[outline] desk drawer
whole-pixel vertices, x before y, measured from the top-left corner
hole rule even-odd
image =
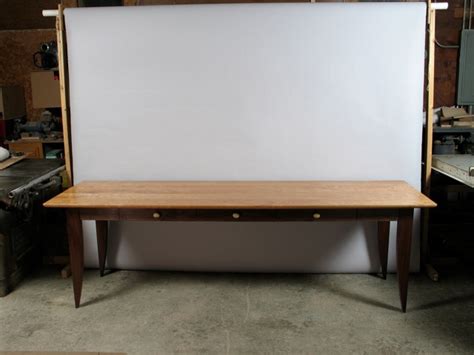
[[[261,210],[257,209],[245,210],[201,210],[153,209],[120,209],[120,220],[151,221],[248,221],[325,221],[351,219],[356,219],[356,210],[301,210],[297,209],[287,210],[279,210],[275,209],[269,210]]]

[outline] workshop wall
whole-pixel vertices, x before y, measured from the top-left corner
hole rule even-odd
[[[32,57],[34,53],[38,51],[41,43],[56,40],[55,25],[55,18],[46,18],[42,16],[42,9],[55,9],[62,0],[17,0],[13,1],[5,0],[0,0],[0,86],[9,85],[18,85],[24,87],[27,112],[27,116],[29,120],[37,120],[42,110],[40,109],[33,109],[32,104],[30,73],[39,69],[34,66]]]
[[[60,0],[40,0],[36,1],[22,0],[16,1],[0,1],[0,85],[21,85],[25,87],[28,118],[33,120],[37,119],[41,110],[33,109],[31,103],[31,89],[29,77],[31,71],[35,69],[31,61],[31,57],[41,42],[55,39],[53,18],[44,18],[39,15],[42,9],[55,8]],[[459,50],[455,48],[442,48],[436,45],[435,94],[435,107],[444,106],[450,106],[456,104],[457,73],[457,66]],[[462,18],[463,0],[448,0],[450,8],[446,11],[438,11],[436,37],[441,44],[448,45],[459,45],[460,33],[462,26]],[[133,5],[172,4],[197,3],[259,2],[270,2],[268,0],[135,0],[122,0],[125,5]],[[285,0],[285,2],[305,2],[302,0]],[[340,0],[329,0],[337,3]]]
[[[459,48],[442,48],[436,44],[435,61],[435,90],[434,107],[447,106],[451,106],[456,104],[457,77],[457,68],[459,52]],[[452,46],[460,44],[460,33],[462,26],[463,0],[448,0],[449,6],[448,10],[442,11],[438,11],[436,25],[436,39],[440,44]]]
[[[41,29],[51,29],[55,27],[55,22],[54,18],[46,18],[40,15],[43,9],[57,8],[57,4],[61,1],[59,0],[0,0],[0,31],[7,30]]]
[[[52,29],[45,29],[41,30],[14,30],[0,31],[0,86],[16,85],[24,87],[28,120],[38,120],[42,109],[34,109],[32,105],[32,96],[30,74],[33,71],[38,70],[33,63],[33,55],[39,48],[41,43],[56,40],[56,32]]]
[[[22,86],[25,91],[25,97],[27,112],[27,118],[30,120],[38,120],[42,109],[33,109],[30,76],[31,71],[39,70],[33,64],[33,54],[38,51],[41,43],[56,40],[55,25],[55,18],[44,18],[40,12],[44,9],[58,8],[57,7],[60,0],[18,0],[12,1],[4,0],[0,0],[0,86],[13,85]]]

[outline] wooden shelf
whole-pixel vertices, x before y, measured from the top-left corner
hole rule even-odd
[[[45,158],[45,150],[47,151],[44,145],[55,144],[59,144],[63,145],[63,139],[57,139],[46,138],[42,139],[21,139],[10,141],[5,141],[9,148],[10,149],[15,151],[29,153],[28,158],[35,159],[41,159]]]
[[[64,142],[62,138],[60,139],[43,138],[41,139],[22,139],[5,141],[5,144],[9,144],[26,143],[40,143],[45,144],[62,143]]]
[[[436,134],[456,134],[469,133],[472,135],[474,132],[474,127],[434,127],[433,129],[433,133]]]

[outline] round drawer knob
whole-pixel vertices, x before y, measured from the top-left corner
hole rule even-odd
[[[235,212],[232,214],[232,217],[235,219],[239,219],[240,218],[240,214]]]
[[[313,216],[314,219],[320,219],[321,218],[321,214],[317,213],[314,213]]]
[[[152,214],[153,218],[158,219],[161,217],[160,213],[156,212]]]

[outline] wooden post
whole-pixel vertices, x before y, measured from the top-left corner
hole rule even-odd
[[[71,143],[70,140],[70,116],[69,111],[68,76],[66,54],[67,56],[63,9],[63,5],[58,5],[58,14],[56,18],[57,45],[58,47],[58,63],[60,87],[60,91],[61,111],[63,131],[65,164],[66,164],[66,175],[68,180],[67,185],[69,186],[73,185],[72,168]]]
[[[435,35],[436,11],[430,9],[428,13],[429,30],[428,45],[428,74],[427,78],[428,88],[426,107],[425,145],[425,149],[424,184],[423,191],[426,195],[430,194],[431,181],[432,159],[433,131],[433,117],[434,95],[434,77],[435,55]]]
[[[433,117],[434,95],[434,80],[435,58],[435,41],[436,19],[436,10],[431,8],[431,1],[428,1],[428,8],[427,18],[428,26],[428,71],[427,80],[428,88],[426,104],[426,122],[424,138],[424,149],[425,155],[423,177],[424,175],[423,186],[423,192],[430,197],[431,186],[432,164],[433,130]],[[422,214],[422,229],[421,252],[422,262],[429,277],[434,281],[438,281],[438,274],[430,263],[429,247],[428,240],[429,211],[425,209]]]

